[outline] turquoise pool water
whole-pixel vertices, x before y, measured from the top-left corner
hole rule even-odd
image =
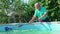
[[[0,34],[60,34],[60,24],[50,24],[42,23],[44,24],[38,23],[31,23],[33,24],[26,23],[14,24],[15,23],[12,24],[0,25]],[[8,27],[8,31],[6,31],[6,27]],[[12,29],[9,29],[10,28]]]

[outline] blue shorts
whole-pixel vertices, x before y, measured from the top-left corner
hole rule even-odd
[[[42,20],[42,22],[50,22],[49,19],[49,18],[44,19],[46,20]]]

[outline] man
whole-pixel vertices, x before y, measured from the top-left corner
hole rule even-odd
[[[45,7],[42,7],[39,3],[35,3],[34,7],[35,5],[35,12],[32,18],[29,22],[30,23],[32,23],[37,17],[38,19],[38,21],[41,22],[49,22],[48,15],[48,13]]]
[[[38,18],[38,21],[41,22],[46,22],[48,24],[40,23],[40,24],[44,26],[47,30],[51,30],[51,26],[50,28],[51,23],[49,23],[48,14],[48,13],[45,7],[42,7],[39,3],[35,3],[34,7],[35,5],[35,12],[32,18],[29,22],[30,23],[31,23],[35,20],[34,19]]]

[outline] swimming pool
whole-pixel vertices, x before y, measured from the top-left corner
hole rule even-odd
[[[50,24],[42,23],[44,24],[38,23],[31,23],[33,24],[25,23],[15,23],[11,24],[6,24],[0,25],[0,34],[60,34],[60,30],[59,27],[60,29],[60,24]]]

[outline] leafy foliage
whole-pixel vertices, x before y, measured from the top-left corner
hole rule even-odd
[[[50,21],[60,21],[60,16],[59,15],[60,15],[60,10],[59,9],[60,9],[60,0],[30,0],[28,1],[28,4],[23,2],[21,0],[0,0],[0,23],[12,23],[12,22],[28,22],[32,17],[34,15],[35,9],[34,5],[36,2],[39,2],[40,3],[40,5],[45,6],[48,11],[48,16],[49,16]],[[7,16],[7,13],[6,12],[14,12],[14,15],[11,16]],[[5,11],[7,11],[5,12]],[[12,16],[14,16],[12,17]],[[9,10],[8,9],[9,9]],[[8,13],[9,14],[9,13]],[[14,17],[14,18],[13,17]]]

